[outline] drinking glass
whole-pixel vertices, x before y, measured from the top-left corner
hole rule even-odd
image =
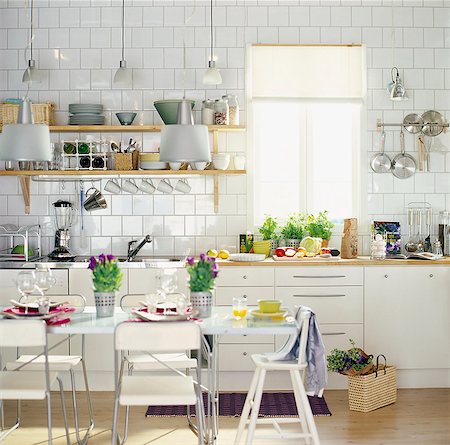
[[[156,312],[156,308],[159,301],[159,295],[155,293],[145,294],[145,301],[147,305],[147,311],[150,313],[154,313]]]
[[[244,295],[239,297],[234,297],[232,302],[233,304],[233,315],[236,320],[239,320],[245,318],[247,313],[247,299]]]
[[[20,271],[16,279],[16,284],[18,291],[22,294],[24,304],[28,303],[29,294],[30,296],[36,288],[36,279],[35,275],[33,271]],[[28,313],[28,308],[26,305],[25,313]]]
[[[176,269],[162,269],[159,273],[157,277],[157,286],[165,295],[170,294],[176,291],[178,286],[177,273]]]

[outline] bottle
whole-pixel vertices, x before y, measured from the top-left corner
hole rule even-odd
[[[205,125],[213,125],[214,123],[214,101],[212,100],[207,99],[207,100],[202,101],[202,110],[201,108],[202,124]]]
[[[229,125],[229,109],[228,105],[226,101],[222,99],[218,99],[215,101],[214,112],[214,121],[215,125]]]
[[[95,156],[92,162],[92,167],[95,169],[103,169],[104,167],[104,160],[102,157],[98,156]]]
[[[229,108],[229,125],[239,125],[239,106],[237,96],[233,95],[224,95],[226,96],[222,96],[222,99],[226,100],[228,104]]]
[[[78,153],[81,154],[88,154],[89,152],[89,145],[86,143],[79,143],[78,146]]]
[[[79,163],[80,167],[84,169],[89,168],[90,168],[91,164],[91,162],[89,156],[82,156],[81,158],[80,156]]]

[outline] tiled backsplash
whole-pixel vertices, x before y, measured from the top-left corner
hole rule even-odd
[[[103,103],[106,109],[107,123],[118,124],[113,113],[123,110],[138,110],[137,123],[160,123],[152,104],[155,99],[189,97],[197,100],[196,117],[198,121],[200,100],[230,93],[238,94],[241,110],[241,120],[245,122],[244,82],[245,46],[250,43],[364,43],[367,47],[368,86],[367,107],[367,138],[362,145],[369,159],[379,148],[379,135],[376,131],[376,119],[380,118],[387,122],[399,122],[410,112],[422,113],[428,109],[436,109],[449,118],[450,100],[450,0],[217,0],[215,10],[216,52],[224,83],[219,88],[202,85],[202,77],[207,63],[209,39],[209,1],[126,0],[126,59],[134,71],[133,88],[123,91],[112,86],[112,78],[120,60],[121,0],[35,0],[35,58],[46,79],[31,89],[30,96],[35,101],[51,101],[57,104],[57,123],[67,123],[68,104],[75,102]],[[213,179],[201,177],[190,180],[193,190],[189,195],[107,195],[109,209],[84,216],[84,225],[87,239],[80,238],[80,222],[72,231],[75,251],[96,253],[110,250],[118,254],[124,253],[128,239],[152,232],[155,240],[148,248],[156,254],[182,254],[189,250],[197,252],[213,247],[235,249],[238,234],[247,229],[246,176],[220,177],[219,214],[213,214]],[[405,223],[405,206],[411,201],[428,201],[437,211],[450,208],[450,153],[431,152],[431,171],[418,173],[410,179],[400,181],[389,174],[374,174],[368,167],[368,189],[362,200],[368,200],[368,219],[394,219]],[[24,49],[27,41],[29,13],[23,0],[0,0],[0,98],[21,96],[25,92],[21,79],[25,66]],[[63,195],[78,203],[79,197],[73,183],[32,183],[32,213],[25,217],[18,181],[14,178],[0,178],[0,223],[43,223],[46,237],[44,247],[47,252],[51,247],[53,229],[49,227],[52,203]],[[390,71],[393,65],[398,66],[409,97],[408,102],[392,103],[385,88],[390,79]],[[221,134],[220,151],[245,152],[245,133]],[[399,133],[388,127],[386,145],[389,156],[399,151]],[[153,151],[158,145],[158,134],[136,134],[146,151]],[[414,138],[406,133],[407,150],[417,156]],[[54,140],[85,137],[77,134],[52,134]],[[437,139],[450,149],[450,133]],[[183,70],[183,41],[186,47],[186,69]],[[120,139],[120,134],[102,134],[104,138]],[[365,236],[363,249],[367,254],[368,237]]]

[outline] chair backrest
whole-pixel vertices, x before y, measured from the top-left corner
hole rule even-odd
[[[132,308],[139,308],[141,305],[140,301],[141,302],[145,302],[145,294],[126,294],[121,298],[120,302],[120,306],[123,311],[127,313],[131,313]]]
[[[306,348],[308,340],[309,332],[309,323],[311,315],[311,311],[304,309],[300,309],[299,319],[300,325],[300,335],[298,355],[298,364],[304,364],[307,362],[306,353]]]
[[[115,349],[118,351],[127,350],[131,351],[166,352],[178,352],[181,350],[199,350],[201,343],[201,332],[199,326],[193,322],[125,322],[118,325],[115,330]]]
[[[0,320],[0,347],[26,347],[47,346],[46,323],[41,320],[28,320]]]

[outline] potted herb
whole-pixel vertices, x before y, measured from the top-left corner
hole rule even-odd
[[[325,211],[319,213],[316,218],[314,215],[308,215],[306,229],[311,237],[316,238],[322,238],[322,247],[327,247],[332,233],[332,229],[334,225],[328,217],[328,213],[325,209]]]
[[[354,340],[350,339],[350,341],[352,348],[348,350],[343,350],[333,349],[327,357],[327,370],[350,376],[368,374],[374,371],[374,366],[372,362],[373,357],[372,355],[368,355],[361,349],[356,347]]]
[[[286,224],[282,227],[281,232],[281,238],[283,238],[286,246],[291,247],[297,249],[303,237],[306,223],[304,214],[295,213],[290,215],[289,214]]]
[[[270,216],[271,215],[266,215],[262,225],[259,229],[259,231],[263,238],[263,242],[259,242],[259,244],[264,251],[262,253],[266,253],[266,256],[273,253],[278,246],[278,237],[276,232],[278,228],[278,223],[277,219]],[[257,253],[254,246],[254,252]]]
[[[114,315],[115,303],[115,295],[120,287],[122,279],[122,272],[117,261],[113,255],[108,255],[100,254],[98,259],[93,256],[90,257],[89,265],[88,267],[92,272],[92,280],[93,284],[97,317],[109,317]]]
[[[219,268],[215,258],[213,257],[209,257],[202,253],[196,262],[194,257],[188,257],[187,262],[188,262],[187,269],[189,276],[190,300],[194,309],[198,309],[200,317],[207,317],[211,315],[212,299],[212,289],[214,288],[215,280],[218,276]]]

